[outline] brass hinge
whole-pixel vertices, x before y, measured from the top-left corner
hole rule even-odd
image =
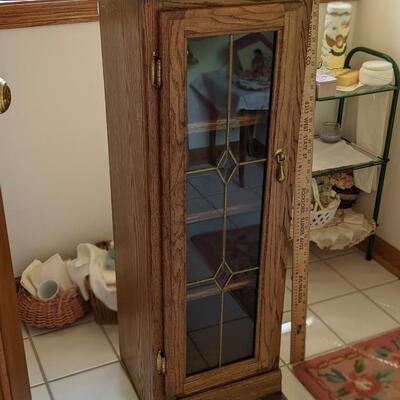
[[[161,87],[162,81],[162,64],[161,60],[157,55],[155,51],[153,54],[151,69],[151,77],[153,86],[157,87]]]
[[[156,365],[157,367],[157,372],[161,375],[165,375],[166,373],[166,358],[163,352],[160,350],[157,355]]]

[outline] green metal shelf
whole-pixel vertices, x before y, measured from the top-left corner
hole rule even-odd
[[[370,162],[359,164],[350,164],[346,166],[327,169],[317,171],[313,171],[313,178],[318,177],[336,174],[337,173],[347,172],[357,170],[369,168],[376,166],[380,166],[387,163],[388,161],[389,160],[385,160],[377,158],[377,159]]]
[[[386,160],[372,153],[367,151],[361,147],[356,144],[349,141],[345,139],[342,139],[345,141],[356,151],[368,157],[371,161],[362,162],[354,164],[349,163],[349,164],[332,168],[323,169],[315,171],[313,170],[312,177],[319,177],[328,175],[332,175],[338,173],[346,172],[363,169],[370,168],[376,166],[380,166],[387,163],[390,160]]]
[[[388,55],[366,47],[358,47],[350,51],[346,58],[344,68],[351,68],[351,63],[353,56],[357,53],[364,53],[390,62],[393,66],[395,81],[395,85],[388,85],[381,87],[370,87],[364,86],[359,88],[352,92],[341,92],[337,91],[335,96],[316,99],[319,101],[339,100],[339,105],[337,122],[342,124],[344,115],[344,111],[346,99],[359,96],[372,95],[377,93],[392,92],[392,100],[386,135],[385,145],[382,157],[376,157],[367,163],[347,166],[339,168],[335,168],[328,170],[318,171],[312,175],[317,176],[323,176],[338,172],[343,172],[375,166],[381,166],[373,215],[373,219],[378,224],[381,203],[386,173],[394,127],[400,88],[400,71],[398,66],[394,59]],[[372,259],[375,240],[375,234],[369,237],[367,256],[368,261]]]
[[[381,93],[395,91],[399,90],[399,87],[392,85],[386,85],[384,86],[378,87],[362,86],[350,92],[340,91],[336,91],[335,96],[317,98],[317,101],[320,102],[336,100],[340,100],[342,99],[362,96],[375,94],[377,93]]]

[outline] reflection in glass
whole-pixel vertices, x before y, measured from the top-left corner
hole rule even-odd
[[[234,36],[233,51],[233,86],[231,96],[231,119],[238,122],[234,124],[235,129],[232,130],[230,147],[240,163],[256,159],[265,159],[267,155],[267,138],[265,134],[269,126],[269,112],[271,100],[275,46],[276,32],[241,34]]]
[[[257,304],[258,271],[256,270],[235,275],[231,280],[224,295],[224,309],[222,349],[222,365],[252,357],[254,350],[255,343],[254,341]],[[235,303],[235,307],[231,306]]]
[[[226,146],[226,132],[228,96],[228,73],[227,69],[229,52],[229,35],[211,37],[194,38],[189,41],[188,48],[188,66],[187,87],[188,95],[187,99],[188,145],[188,170],[194,170],[207,167],[216,167]]]
[[[187,376],[242,360],[254,357],[259,274],[263,217],[265,171],[269,137],[269,117],[276,36],[275,32],[266,32],[192,39],[188,40],[188,117],[187,141],[188,145],[186,234],[187,232]]]
[[[228,187],[232,189],[227,198],[227,217],[232,223],[232,228],[227,227],[226,253],[225,258],[232,271],[236,272],[260,265],[259,257],[260,251],[262,216],[262,208],[263,198],[254,190],[258,186],[263,187],[264,179],[265,163],[259,164],[249,165],[245,167],[245,173],[243,176],[243,188],[240,184],[240,170],[235,174]]]
[[[221,296],[218,287],[212,283],[207,284],[203,284],[188,288],[187,297],[187,340],[191,345],[192,348],[187,353],[187,374],[191,374],[218,367],[219,363],[219,342],[220,334]]]
[[[215,171],[200,173],[188,176],[187,185],[187,205],[186,210],[187,232],[187,282],[189,283],[202,280],[213,277],[223,261],[221,250],[223,245],[223,236],[224,220],[223,216],[224,202],[224,194],[225,186],[219,174]],[[213,234],[213,243],[211,247],[207,249],[207,245],[203,240]],[[212,259],[208,254],[213,254]]]

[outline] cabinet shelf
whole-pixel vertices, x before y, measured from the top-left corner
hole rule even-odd
[[[223,218],[223,209],[208,210],[207,211],[199,212],[188,215],[186,220],[187,224],[192,224],[212,220],[218,218]],[[260,210],[260,205],[257,201],[257,203],[251,203],[240,205],[235,206],[227,207],[227,214],[229,217],[241,214],[255,212]]]
[[[316,101],[320,102],[345,99],[346,98],[356,97],[375,94],[379,93],[390,92],[394,91],[399,90],[399,87],[392,85],[386,85],[384,86],[375,87],[367,86],[362,86],[350,92],[340,91],[336,91],[336,94],[334,96],[322,97],[318,97]]]
[[[227,126],[227,117],[223,118],[220,117],[206,121],[202,121],[192,122],[188,124],[188,133],[191,134],[196,133],[200,133],[212,131],[225,130]],[[230,125],[231,129],[249,126],[253,126],[261,123],[265,121],[265,111],[248,111],[246,112],[242,112],[240,116],[236,116],[230,119]]]
[[[197,300],[218,295],[221,293],[221,289],[220,289],[214,284],[212,279],[209,280],[211,284],[207,285],[200,285],[196,287],[192,287],[188,289],[187,296],[188,302]],[[225,291],[233,292],[255,286],[257,281],[256,276],[252,275],[243,277],[229,284],[229,286]]]

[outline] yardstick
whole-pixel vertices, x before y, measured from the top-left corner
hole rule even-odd
[[[307,50],[305,76],[298,147],[296,166],[293,223],[293,257],[292,280],[291,357],[291,363],[296,363],[304,360],[305,356],[306,323],[307,315],[308,269],[309,261],[309,248],[310,214],[312,167],[314,127],[315,95],[315,81],[317,54],[318,30],[319,0],[314,0],[312,7],[312,12],[307,42]]]

